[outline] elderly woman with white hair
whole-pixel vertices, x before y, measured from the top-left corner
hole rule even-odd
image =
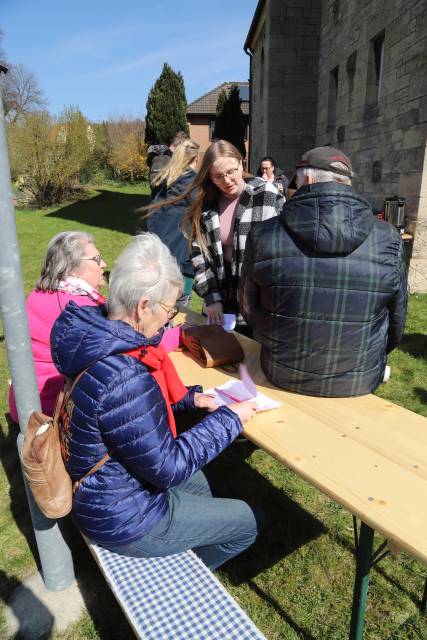
[[[48,415],[52,415],[58,393],[63,385],[64,378],[53,365],[50,349],[50,335],[53,324],[68,302],[72,301],[78,305],[94,306],[105,302],[105,297],[98,291],[104,285],[104,270],[106,265],[96,246],[92,235],[82,231],[65,231],[54,236],[48,244],[40,276],[35,289],[29,295],[26,301],[26,306],[38,388],[42,411]],[[9,407],[12,418],[18,423],[18,417],[12,386],[9,393]]]
[[[101,460],[105,462],[83,480],[74,495],[73,516],[81,531],[93,541],[121,554],[141,557],[164,556],[192,548],[212,570],[254,543],[259,527],[256,512],[243,501],[213,497],[201,468],[218,455],[242,432],[243,424],[255,414],[254,403],[246,402],[217,408],[212,397],[203,393],[200,387],[184,387],[160,342],[164,325],[176,315],[175,301],[182,293],[183,279],[175,259],[156,235],[147,233],[136,237],[120,256],[111,275],[108,305],[84,309],[70,303],[55,324],[51,336],[52,353],[56,367],[66,376],[77,380],[60,427],[66,466],[74,482],[81,479]],[[178,411],[205,408],[209,413],[193,427],[177,437],[174,416]]]

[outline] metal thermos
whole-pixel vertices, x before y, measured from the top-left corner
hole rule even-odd
[[[384,202],[384,216],[386,221],[400,229],[404,229],[405,207],[406,199],[395,195],[394,197],[386,198]]]

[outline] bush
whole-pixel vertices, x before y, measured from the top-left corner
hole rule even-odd
[[[147,148],[144,142],[144,124],[143,120],[122,118],[115,121],[111,121],[106,124],[108,134],[109,146],[108,164],[111,168],[116,179],[134,182],[142,180],[147,177],[148,169],[146,161],[147,155]]]
[[[79,183],[80,172],[91,156],[94,149],[94,138],[92,129],[88,122],[77,108],[71,107],[65,110],[56,121],[46,112],[31,113],[8,127],[8,140],[12,177],[18,180],[20,187],[40,206],[46,206],[59,202],[67,197]]]

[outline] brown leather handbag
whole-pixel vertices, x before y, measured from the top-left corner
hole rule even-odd
[[[110,457],[110,453],[106,454],[85,476],[73,484],[70,476],[67,471],[62,458],[59,430],[59,416],[69,399],[74,388],[84,371],[83,371],[66,391],[61,391],[58,396],[54,418],[39,412],[33,412],[30,417],[25,434],[24,441],[20,454],[22,466],[25,477],[40,511],[48,518],[57,519],[65,516],[71,511],[73,494],[79,487],[82,481],[101,467]]]
[[[193,326],[183,330],[181,334],[181,342],[195,360],[204,367],[212,367],[240,363],[244,358],[244,352],[237,338],[231,333],[226,332],[223,327],[219,325],[211,324],[213,325],[203,325]]]

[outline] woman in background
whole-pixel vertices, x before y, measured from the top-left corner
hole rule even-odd
[[[285,174],[281,170],[276,167],[276,164],[272,157],[267,156],[262,159],[257,174],[259,176],[263,179],[274,184],[280,192],[286,194],[289,185],[289,181]]]
[[[195,274],[194,289],[204,299],[204,307],[210,323],[224,324],[224,313],[236,314],[236,331],[250,335],[250,331],[241,315],[238,300],[238,290],[245,249],[246,239],[253,225],[277,215],[281,210],[284,203],[284,198],[272,183],[251,176],[243,171],[243,155],[229,142],[222,139],[211,144],[205,153],[199,172],[193,183],[194,200],[188,210],[184,223],[189,229],[192,259]]]
[[[193,200],[193,193],[189,188],[196,176],[196,168],[200,146],[189,138],[180,143],[176,148],[168,164],[155,179],[154,184],[158,189],[152,203],[156,207],[150,207],[150,212],[147,218],[147,230],[159,236],[176,259],[181,272],[184,278],[184,288],[182,296],[177,302],[182,305],[188,306],[190,302],[193,283],[194,272],[189,250],[188,241],[184,236],[182,226],[184,216]],[[185,197],[177,202],[169,203],[169,200],[184,193],[186,191]]]
[[[66,231],[58,234],[49,241],[40,276],[35,289],[29,295],[26,301],[26,305],[36,376],[42,411],[48,415],[53,415],[57,395],[62,387],[64,378],[54,366],[51,355],[50,340],[51,330],[55,321],[69,301],[73,301],[80,306],[95,306],[106,301],[99,289],[104,285],[104,270],[106,265],[96,246],[92,235],[82,231]],[[18,417],[12,386],[9,392],[9,407],[12,418],[18,423]]]

